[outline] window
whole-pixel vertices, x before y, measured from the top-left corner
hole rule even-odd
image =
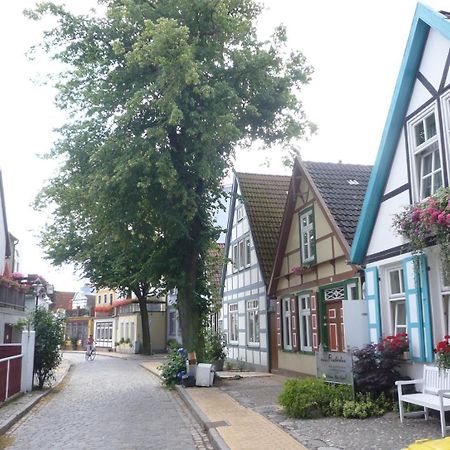
[[[404,287],[403,278],[403,269],[399,268],[396,268],[388,271],[388,289],[391,308],[391,326],[393,334],[402,333],[407,332],[406,315],[406,308]]]
[[[409,140],[413,156],[413,163],[418,192],[418,199],[421,200],[434,194],[439,188],[443,186],[443,175],[440,146],[437,131],[436,115],[433,109],[430,113],[429,109],[426,113],[421,115],[418,119],[414,119],[410,125],[409,134]]]
[[[348,284],[347,285],[347,299],[350,300],[354,300],[358,299],[358,293],[357,284],[355,283],[350,283]]]
[[[315,235],[314,228],[313,209],[308,209],[307,211],[300,213],[300,234],[301,256],[302,263],[314,262],[315,258]]]
[[[104,304],[108,303],[107,302],[107,294],[104,294]]]
[[[230,342],[237,342],[238,340],[238,305],[236,304],[230,304],[229,307],[229,338]]]
[[[251,264],[251,247],[250,238],[247,238],[245,242],[246,250],[246,266],[250,266]]]
[[[101,295],[99,295],[98,298],[98,304],[101,304]]]
[[[238,257],[238,246],[237,244],[233,246],[233,262],[232,260],[233,266],[233,271],[237,271],[239,266]]]
[[[239,269],[243,269],[245,266],[245,245],[244,240],[243,240],[239,242]]]
[[[113,301],[113,295],[111,292],[110,297],[110,305],[112,305]]]
[[[291,335],[291,317],[290,302],[290,298],[284,298],[282,301],[282,305],[283,327],[283,348],[288,350],[292,350]]]
[[[301,295],[298,297],[299,311],[300,333],[300,351],[312,351],[312,340],[311,317],[310,297],[307,293],[306,295]]]
[[[237,222],[240,222],[243,218],[243,207],[240,207],[236,210]]]
[[[259,344],[259,305],[258,300],[247,301],[247,319],[248,341],[249,344]]]

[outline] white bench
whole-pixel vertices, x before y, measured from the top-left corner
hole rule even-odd
[[[439,370],[439,368],[425,365],[422,379],[400,381],[396,381],[398,392],[399,410],[401,423],[403,423],[403,417],[409,415],[424,414],[426,421],[428,418],[428,410],[432,409],[440,412],[441,429],[442,437],[445,437],[446,431],[450,426],[446,426],[445,415],[445,411],[450,411],[450,370],[446,369]],[[403,394],[402,390],[403,386],[413,384],[421,385],[421,392],[412,394]],[[403,402],[419,405],[423,407],[423,411],[408,413],[404,413]]]

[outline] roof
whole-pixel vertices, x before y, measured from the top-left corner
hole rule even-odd
[[[352,243],[358,222],[360,213],[368,183],[373,166],[351,164],[333,163],[311,162],[304,161],[300,163],[306,170],[340,230],[350,247]]]
[[[242,198],[244,202],[257,256],[260,266],[263,278],[267,285],[269,281],[275,256],[279,232],[284,210],[291,177],[280,175],[269,175],[245,173],[236,173]]]
[[[402,130],[403,122],[411,96],[430,28],[432,28],[450,40],[450,24],[446,15],[437,12],[422,4],[418,4],[416,9],[406,47],[390,106],[373,171],[370,179],[354,239],[354,244],[351,250],[350,261],[355,264],[361,264],[365,257],[379,208],[382,196],[384,192],[399,138]]]

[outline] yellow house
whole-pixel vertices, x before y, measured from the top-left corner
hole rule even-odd
[[[347,263],[353,238],[371,170],[371,166],[345,164],[305,162],[297,159],[294,166],[281,228],[275,260],[269,287],[269,295],[272,305],[270,317],[270,366],[272,371],[292,372],[316,375],[315,353],[321,344],[326,350],[338,352],[347,351],[344,336],[343,302],[361,298],[361,280],[359,267]]]

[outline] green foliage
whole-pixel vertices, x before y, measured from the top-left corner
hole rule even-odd
[[[352,390],[350,386],[344,385],[335,385],[328,383],[321,379],[311,378],[305,378],[303,379],[290,379],[285,382],[283,389],[279,397],[279,402],[283,407],[288,416],[298,418],[312,418],[335,415],[339,408],[339,403],[352,399]]]
[[[60,349],[64,341],[64,319],[56,316],[51,312],[43,308],[38,308],[32,315],[31,321],[36,334],[35,339],[34,372],[38,380],[38,388],[42,390],[44,383],[54,379],[54,371],[59,365],[62,358]]]
[[[57,26],[45,33],[41,47],[66,70],[56,77],[57,105],[68,113],[69,121],[59,129],[60,138],[48,156],[62,161],[60,171],[48,184],[37,200],[37,206],[55,205],[51,219],[42,236],[43,247],[53,264],[73,263],[98,287],[130,289],[141,299],[145,299],[150,287],[178,288],[178,306],[184,343],[188,350],[202,351],[201,329],[214,300],[208,274],[208,252],[219,233],[213,224],[214,213],[223,201],[222,184],[237,147],[245,147],[258,140],[268,145],[285,144],[304,135],[311,127],[304,114],[299,96],[300,88],[309,81],[312,71],[299,51],[288,51],[285,30],[280,26],[269,41],[258,41],[255,24],[262,7],[253,0],[156,0],[149,2],[137,0],[102,2],[106,11],[105,18],[98,15],[75,15],[52,3],[42,3],[26,15],[37,21],[47,14],[56,18]]]
[[[206,362],[213,362],[219,360],[225,359],[226,355],[226,347],[225,340],[223,335],[220,331],[216,331],[209,328],[205,330],[205,353],[204,358]]]
[[[77,350],[78,344],[78,338],[77,336],[73,336],[70,338],[72,349],[73,350]]]
[[[29,327],[30,323],[29,319],[18,319],[16,323],[13,325],[15,329],[21,332],[27,328]]]
[[[368,417],[381,415],[388,411],[392,411],[393,407],[392,400],[381,394],[377,399],[367,394],[356,394],[356,398],[353,400],[352,388],[347,385],[335,385],[328,383],[321,379],[307,378],[304,379],[290,379],[285,382],[284,386],[279,398],[279,402],[283,407],[288,416],[298,418],[314,418],[331,416],[362,419]]]
[[[168,356],[166,362],[162,365],[157,368],[161,371],[161,376],[163,380],[164,385],[169,388],[173,388],[173,386],[179,382],[177,375],[181,372],[186,371],[186,359],[184,354],[180,353],[176,347],[174,347],[169,349]]]

